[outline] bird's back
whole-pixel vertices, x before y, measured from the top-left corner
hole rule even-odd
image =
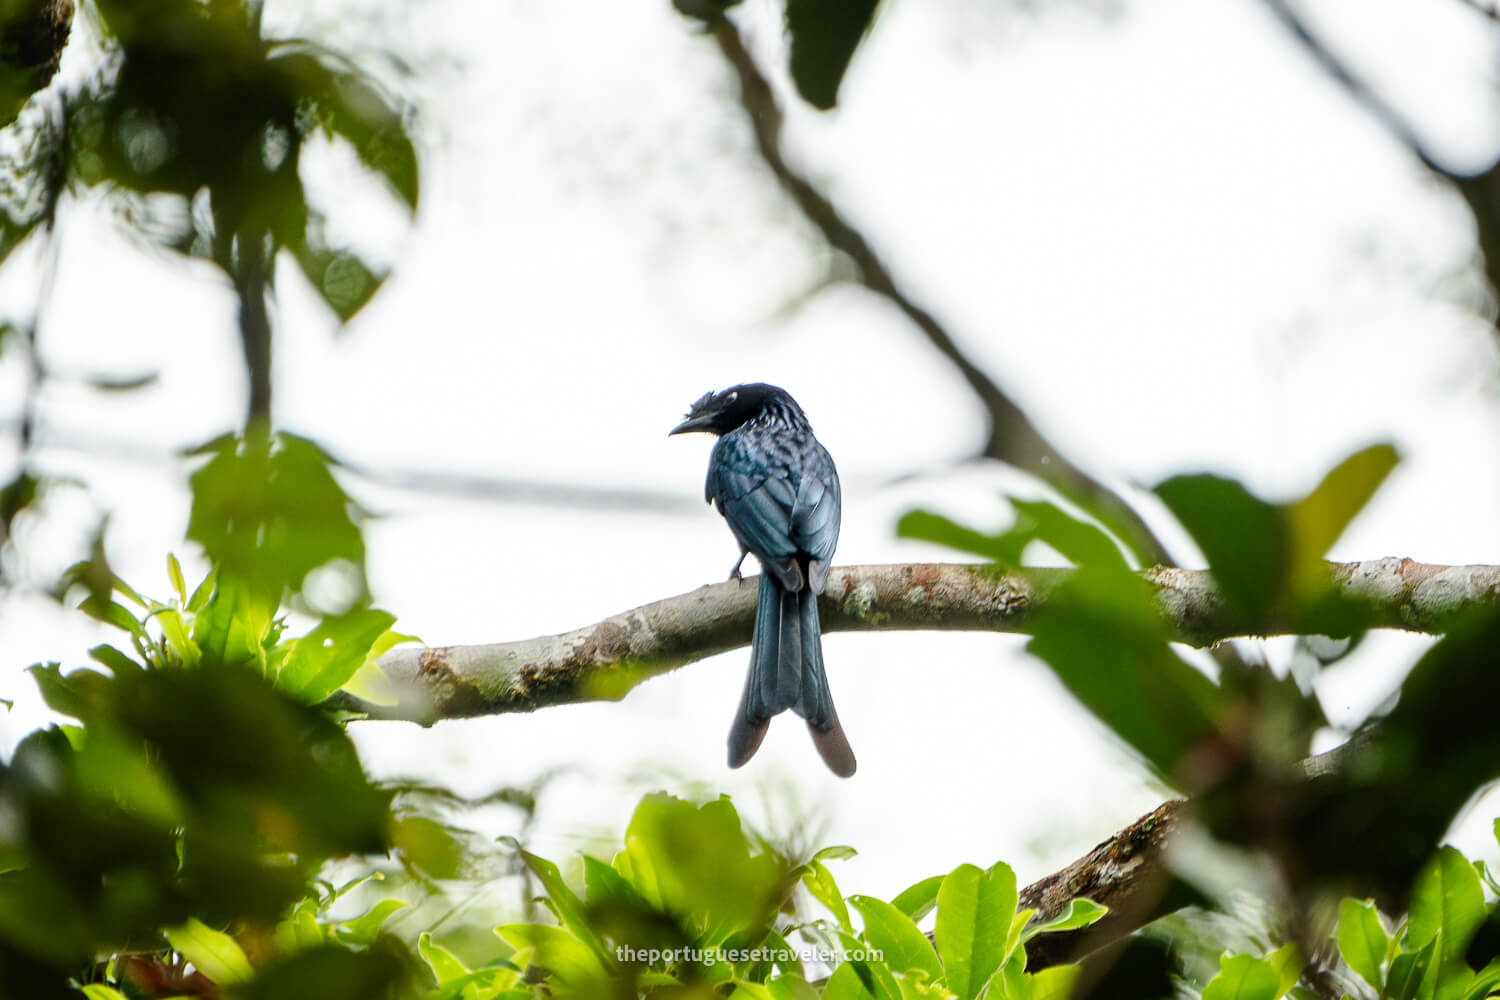
[[[840,497],[836,467],[799,412],[771,410],[722,436],[716,444],[708,467],[707,496],[718,508],[741,543],[764,563],[775,564],[793,560],[803,563],[823,563],[813,580],[819,592],[837,542],[840,520]]]

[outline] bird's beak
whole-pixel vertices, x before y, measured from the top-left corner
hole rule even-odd
[[[688,418],[669,431],[669,436],[698,431],[708,431],[713,418],[713,414],[700,414]]]

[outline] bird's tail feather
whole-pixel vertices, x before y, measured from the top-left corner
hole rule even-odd
[[[816,748],[833,773],[846,777],[855,773],[855,760],[834,709],[823,666],[820,625],[816,595],[806,588],[794,593],[786,590],[768,573],[761,574],[750,667],[742,700],[729,736],[729,765],[736,768],[747,762],[759,748],[771,718],[789,708],[807,720]]]
[[[805,588],[798,594],[801,637],[802,699],[793,709],[806,720],[815,747],[832,772],[841,777],[851,777],[856,771],[856,760],[835,711],[825,672],[821,644],[821,628],[816,594]]]

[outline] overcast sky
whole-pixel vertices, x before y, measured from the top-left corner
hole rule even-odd
[[[318,188],[344,206],[350,236],[396,262],[393,281],[342,334],[290,268],[279,275],[276,420],[367,466],[662,493],[678,501],[654,512],[488,500],[349,484],[379,518],[368,531],[372,588],[403,629],[435,644],[499,641],[558,631],[724,578],[738,550],[700,495],[710,441],[664,436],[693,398],[737,381],[774,381],[797,396],[842,472],[845,510],[840,563],[949,559],[948,552],[894,539],[895,518],[917,504],[1000,529],[1005,492],[1037,493],[1024,478],[990,466],[952,467],[982,441],[979,409],[951,368],[889,307],[847,284],[819,290],[828,261],[754,158],[725,67],[664,0],[559,5],[546,0],[424,3],[395,36],[441,70],[424,78],[424,203],[409,237],[385,197],[334,156],[310,164]],[[910,288],[1063,448],[1122,489],[1201,469],[1234,475],[1272,499],[1298,495],[1348,452],[1378,439],[1397,442],[1406,462],[1331,555],[1500,563],[1497,362],[1464,208],[1322,74],[1255,0],[1133,2],[1110,17],[1064,2],[1038,18],[1007,13],[1002,2],[888,0],[832,114],[811,113],[786,94],[793,158],[842,204]],[[646,683],[623,702],[437,725],[362,723],[351,730],[377,775],[417,774],[475,794],[567,765],[543,798],[538,850],[557,856],[621,826],[639,793],[659,786],[699,796],[728,791],[757,823],[860,848],[836,873],[846,891],[886,895],[961,862],[1011,861],[1024,882],[1070,860],[1162,800],[1127,752],[1069,700],[1016,636],[881,633],[827,638],[828,675],[861,770],[846,783],[825,772],[800,723],[779,719],[751,766],[728,772],[723,747],[748,656],[734,651]],[[181,541],[188,501],[177,465],[142,459],[232,428],[245,401],[229,293],[211,273],[140,251],[93,200],[68,211],[44,350],[54,365],[163,375],[152,389],[103,400],[60,388],[46,398],[44,435],[110,441],[111,455],[50,448],[46,467],[86,478],[110,519],[110,560],[138,588],[165,594],[164,553],[196,559]],[[1456,0],[1371,0],[1314,19],[1459,166],[1483,166],[1500,150],[1494,26]],[[17,701],[0,730],[8,745],[46,718],[22,666],[62,656],[74,664],[100,635],[32,598],[0,603],[0,695]],[[1351,726],[1384,700],[1425,639],[1382,634],[1320,682],[1329,716]],[[784,50],[770,0],[752,0],[739,11],[756,50],[780,81]],[[71,556],[76,517],[32,533],[37,569]],[[15,310],[33,291],[36,272],[23,264],[0,273],[0,305]],[[378,37],[389,26],[349,18],[314,27]],[[0,400],[19,395],[17,361],[0,361]],[[1464,827],[1465,847],[1481,849],[1491,810]],[[274,24],[305,25],[299,5],[271,3]]]

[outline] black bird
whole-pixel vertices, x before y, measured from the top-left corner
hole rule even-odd
[[[729,577],[738,580],[745,554],[754,554],[762,565],[749,673],[741,704],[729,736],[729,764],[733,769],[746,763],[759,748],[771,718],[789,708],[806,721],[819,754],[834,773],[844,778],[853,775],[857,764],[833,706],[824,669],[817,598],[825,587],[840,528],[840,485],[834,464],[793,397],[778,387],[756,382],[701,396],[670,435],[700,430],[720,436],[710,457],[705,499],[716,505],[741,546],[741,555]]]

